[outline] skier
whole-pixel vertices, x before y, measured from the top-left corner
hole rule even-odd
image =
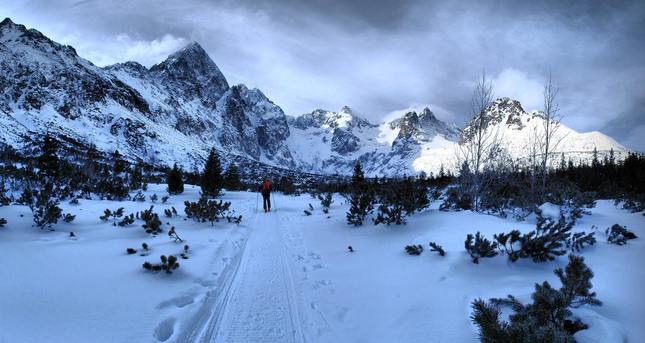
[[[270,199],[271,187],[268,179],[265,178],[262,183],[259,189],[261,194],[262,194],[263,200],[263,204],[264,212],[269,212],[271,208],[271,203]]]

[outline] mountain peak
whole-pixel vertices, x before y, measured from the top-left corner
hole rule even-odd
[[[217,101],[229,88],[228,82],[218,67],[203,48],[196,42],[192,42],[171,55],[161,63],[153,65],[149,70],[153,74],[164,84],[165,84],[175,92],[188,99],[201,98],[207,106],[213,107]]]
[[[6,18],[0,22],[0,27],[11,26],[15,26],[15,23],[8,17]]]
[[[7,18],[6,18],[0,22],[0,35],[4,35],[8,33],[9,32],[16,32],[19,34],[24,33],[28,31],[26,27],[23,25],[14,23],[8,16]]]
[[[179,55],[190,55],[194,56],[197,55],[201,56],[205,56],[210,59],[210,58],[206,52],[199,43],[195,41],[191,41],[190,43],[173,54],[170,56]]]

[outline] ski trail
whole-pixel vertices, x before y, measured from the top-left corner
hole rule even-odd
[[[287,260],[282,232],[283,224],[279,213],[257,214],[253,233],[249,239],[226,305],[223,310],[222,318],[211,340],[215,342],[300,342],[304,341],[295,288]]]

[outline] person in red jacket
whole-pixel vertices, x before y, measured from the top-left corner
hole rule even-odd
[[[268,179],[264,179],[260,187],[260,191],[262,195],[263,199],[263,207],[265,212],[269,212],[271,208],[271,203],[270,198],[271,188],[270,183]]]

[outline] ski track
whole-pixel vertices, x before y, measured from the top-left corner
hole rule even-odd
[[[177,337],[176,342],[302,342],[306,341],[302,327],[305,322],[302,308],[288,257],[287,244],[293,242],[291,235],[287,236],[289,217],[278,210],[267,214],[258,211],[250,220],[250,232],[215,284],[206,294],[200,308]]]

